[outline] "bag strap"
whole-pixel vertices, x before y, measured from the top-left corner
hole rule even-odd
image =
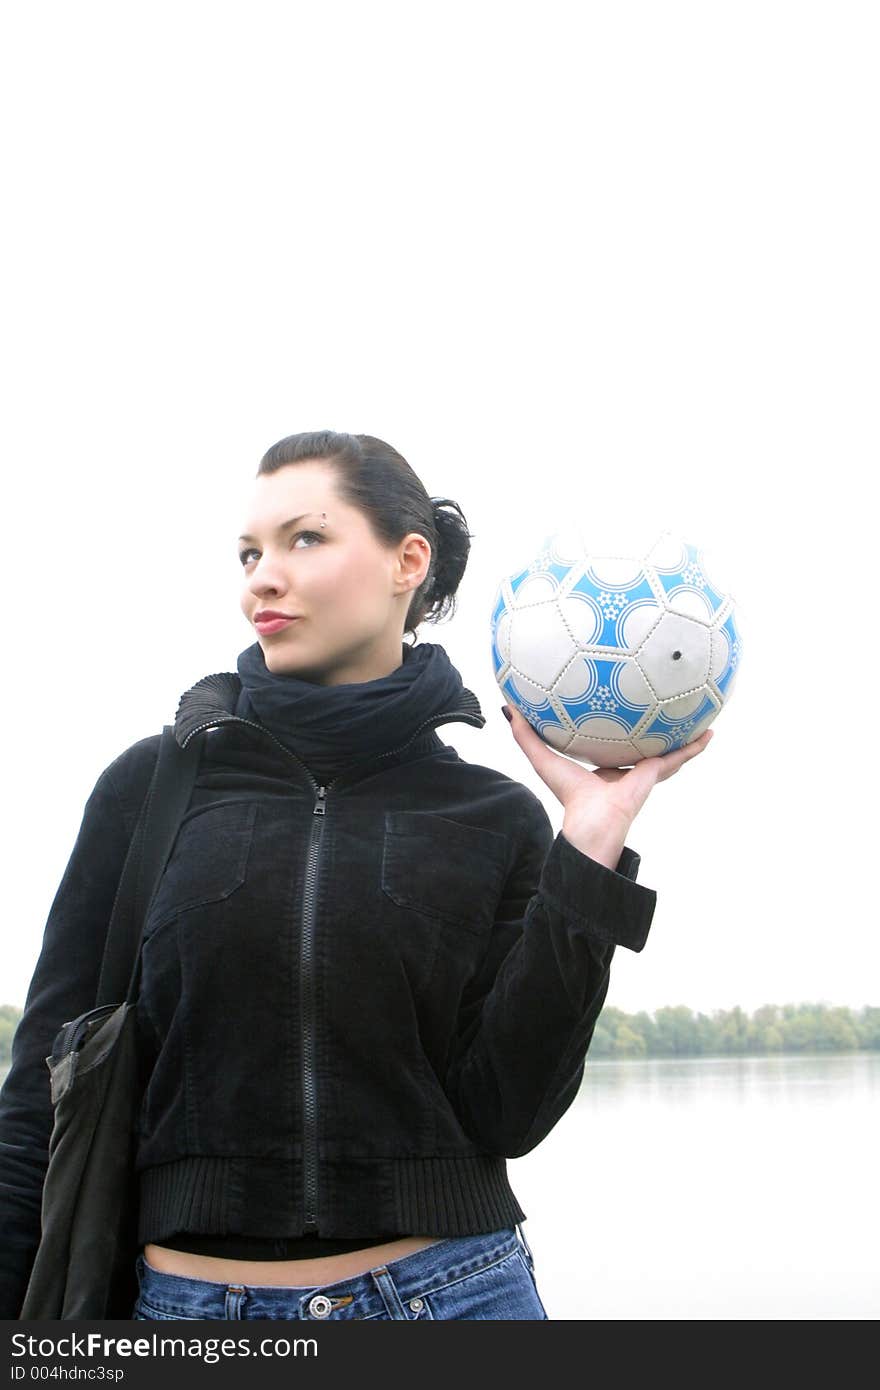
[[[171,725],[165,724],[151,781],[140,810],[119,883],[107,933],[95,1005],[119,1003],[128,982],[125,998],[129,1000],[135,997],[140,965],[139,941],[144,921],[190,801],[201,752],[201,741],[192,738],[184,749],[178,744]]]

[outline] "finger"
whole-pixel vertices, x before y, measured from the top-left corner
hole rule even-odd
[[[664,780],[678,771],[686,762],[704,751],[714,735],[712,729],[707,729],[700,737],[691,743],[671,752],[660,755],[658,780]]]
[[[540,737],[522,713],[515,707],[506,702],[506,707],[511,716],[510,722],[513,735],[522,750],[529,759],[538,774],[559,800],[564,802],[565,792],[571,785],[572,774],[570,760],[552,749]]]

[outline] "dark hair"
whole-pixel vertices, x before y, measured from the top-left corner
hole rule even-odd
[[[273,473],[288,464],[323,460],[335,469],[338,494],[346,503],[359,509],[367,518],[379,542],[392,546],[410,532],[419,532],[431,545],[431,562],[422,584],[415,590],[408,609],[404,631],[414,633],[422,621],[439,622],[455,611],[454,597],[467,565],[471,534],[459,505],[447,498],[431,498],[405,458],[387,442],[369,435],[321,431],[292,434],[275,443],[262,457],[256,476]]]

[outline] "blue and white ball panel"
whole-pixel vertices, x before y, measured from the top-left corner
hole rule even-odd
[[[707,689],[711,695],[711,687],[702,686],[692,691],[679,697],[661,702],[661,706],[668,720],[682,720],[689,717],[706,705]]]
[[[644,567],[640,558],[599,554],[586,556],[583,565],[583,575],[598,589],[606,588],[631,590],[645,581]]]
[[[622,642],[626,650],[631,653],[636,652],[648,636],[658,625],[665,613],[665,609],[647,601],[641,601],[634,605],[624,614],[621,629]]]
[[[570,744],[575,735],[573,730],[561,725],[544,724],[542,731],[542,736],[545,742],[557,751],[566,753]]]
[[[615,739],[602,742],[577,735],[563,751],[568,755],[579,760],[592,763],[598,767],[620,768],[632,765],[644,756],[630,740]]]
[[[549,690],[575,654],[576,646],[555,601],[530,605],[525,608],[516,608],[511,615],[510,638],[510,663],[516,672],[526,674],[535,685]]]
[[[546,741],[551,742],[551,736],[557,738],[564,732],[566,744],[571,737],[573,731],[564,727],[560,720],[560,712],[554,706],[547,691],[532,684],[521,676],[512,672],[503,682],[501,688],[508,701],[518,708],[531,725]],[[560,746],[557,742],[554,747]]]
[[[721,626],[713,630],[711,636],[711,651],[710,674],[723,699],[727,699],[732,691],[739,664],[742,646],[732,610]]]
[[[629,640],[626,634],[630,617],[636,608],[644,608],[656,620],[658,609],[657,598],[640,565],[628,581],[616,586],[609,580],[603,580],[601,573],[590,564],[570,588],[564,601],[567,611],[575,601],[580,601],[591,609],[594,615],[595,625],[587,641],[592,645],[628,650]],[[639,630],[636,624],[632,630]]]
[[[559,591],[561,585],[570,574],[571,567],[569,563],[555,559],[551,552],[544,549],[528,567],[510,578],[510,586],[514,601],[517,606],[554,597]]]
[[[670,702],[659,707],[654,716],[639,734],[637,744],[642,756],[660,755],[694,741],[714,720],[721,708],[708,691],[699,692],[699,703],[690,713],[684,713],[677,702]]]
[[[585,647],[597,642],[603,623],[602,615],[595,603],[582,596],[574,597],[567,595],[559,598],[557,605],[562,621],[570,635],[573,647]]]
[[[502,581],[497,590],[492,605],[490,623],[492,630],[496,629],[501,618],[508,609],[512,606],[509,595],[509,587],[506,581]]]
[[[705,683],[709,676],[710,662],[710,631],[701,623],[674,613],[665,613],[636,653],[636,659],[658,699],[674,698]]]
[[[595,734],[598,738],[627,737],[635,729],[656,701],[638,666],[630,659],[615,660],[594,654],[577,656],[553,687],[553,694],[581,735]]]
[[[679,539],[666,531],[649,554],[648,560],[664,593],[666,604],[670,610],[711,624],[728,597],[714,588],[706,572],[698,548]]]
[[[509,663],[509,620],[503,617],[497,628],[492,634],[491,651],[494,672],[497,680],[504,669]]]
[[[491,637],[491,650],[494,672],[497,680],[500,674],[510,661],[510,630],[512,615],[512,603],[508,581],[504,580],[496,593],[490,621]]]

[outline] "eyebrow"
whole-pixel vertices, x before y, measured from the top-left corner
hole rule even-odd
[[[310,516],[316,516],[318,513],[305,513],[282,522],[276,529],[276,534],[280,535],[292,527],[298,522]],[[239,540],[247,541],[256,540],[254,536],[247,534],[243,534],[238,537]]]

